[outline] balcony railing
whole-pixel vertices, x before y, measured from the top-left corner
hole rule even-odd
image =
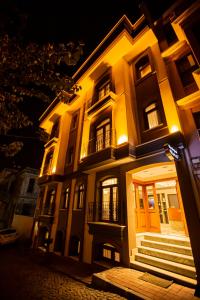
[[[88,154],[95,153],[97,152],[113,146],[115,145],[115,130],[113,129],[109,130],[106,130],[104,134],[99,134],[94,138],[89,140],[88,147]]]
[[[104,202],[100,204],[102,205],[95,203],[88,203],[87,220],[89,222],[101,221],[104,222],[116,223],[118,220],[119,209],[118,208],[118,202],[113,202],[112,205],[111,205],[110,201],[102,201]]]

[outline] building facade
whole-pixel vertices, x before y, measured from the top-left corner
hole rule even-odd
[[[141,269],[158,271],[162,268],[176,274],[171,266],[165,266],[164,257],[157,264],[146,260],[144,254],[138,254],[138,242],[142,237],[154,239],[154,245],[168,243],[162,249],[157,251],[157,259],[171,242],[169,236],[176,237],[178,245],[185,245],[184,255],[189,251],[193,257],[189,267],[180,272],[186,279],[188,273],[190,283],[196,285],[196,294],[199,294],[200,274],[200,243],[197,237],[200,226],[200,82],[199,64],[200,59],[198,34],[200,2],[178,1],[157,20],[153,20],[144,7],[144,13],[133,25],[126,16],[122,17],[73,76],[75,82],[83,88],[71,97],[65,92],[60,93],[40,118],[40,123],[50,137],[46,146],[39,180],[40,190],[35,217],[33,236],[33,246],[45,249],[89,263],[95,262],[129,266]],[[180,247],[172,246],[170,256]]]
[[[18,231],[22,238],[31,238],[31,232],[33,224],[33,218],[34,214],[39,191],[39,187],[37,183],[38,174],[38,170],[27,167],[21,170],[15,169],[5,169],[1,172],[0,189],[0,224],[1,228],[4,228],[13,226]]]

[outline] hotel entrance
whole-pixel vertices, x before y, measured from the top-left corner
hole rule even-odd
[[[187,236],[188,234],[185,218],[182,202],[180,190],[175,167],[174,162],[168,163],[161,163],[153,165],[137,170],[132,173],[132,192],[135,210],[136,233],[147,232],[155,232],[170,235]]]

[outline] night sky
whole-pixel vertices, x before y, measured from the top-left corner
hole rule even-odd
[[[2,25],[10,34],[14,35],[18,31],[22,32],[24,41],[34,41],[41,44],[47,42],[66,43],[70,41],[83,41],[85,44],[84,53],[78,65],[82,63],[109,31],[125,13],[132,22],[136,21],[141,14],[138,5],[138,0],[118,0],[82,1],[57,0],[53,2],[42,0],[0,0],[0,30]],[[15,157],[9,160],[12,165],[30,166],[40,168],[43,151],[43,146],[41,142],[35,142],[34,139],[26,139],[24,149]],[[166,1],[159,0],[147,1],[155,18],[162,11],[174,1],[170,0]],[[44,105],[35,103],[33,108],[35,118],[39,117],[45,109]],[[26,128],[18,133],[27,135]],[[70,70],[71,73],[75,72],[77,65],[74,70]],[[33,135],[29,130],[28,136]],[[27,21],[22,23],[23,18]],[[4,162],[8,163],[9,158]]]

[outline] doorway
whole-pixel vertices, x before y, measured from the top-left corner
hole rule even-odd
[[[139,170],[135,170],[132,174],[132,188],[135,211],[136,233],[147,232],[156,232],[161,234],[187,236],[188,234],[182,202],[180,190],[175,167],[174,163],[169,163],[157,164],[148,166]]]

